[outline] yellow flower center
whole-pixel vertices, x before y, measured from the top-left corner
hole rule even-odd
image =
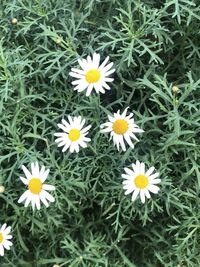
[[[136,187],[140,189],[143,189],[147,187],[149,183],[149,182],[148,178],[144,175],[139,175],[135,177],[134,182]]]
[[[42,190],[42,183],[40,179],[38,178],[32,178],[29,182],[28,187],[31,193],[35,194],[39,194]]]
[[[3,239],[3,235],[4,234],[0,233],[0,243],[2,243],[4,238]]]
[[[95,83],[99,81],[100,77],[100,71],[99,71],[96,69],[92,69],[90,70],[86,73],[85,78],[88,83]]]
[[[117,134],[121,135],[127,132],[128,128],[128,124],[126,120],[122,119],[119,119],[114,122],[112,127],[114,132]]]
[[[71,129],[69,132],[68,136],[71,141],[77,141],[80,137],[80,130],[76,129]]]

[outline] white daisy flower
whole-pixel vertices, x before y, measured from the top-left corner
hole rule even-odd
[[[111,74],[115,72],[115,69],[111,69],[113,65],[112,61],[108,65],[109,57],[106,58],[100,66],[100,54],[94,53],[92,59],[89,55],[86,61],[86,59],[79,59],[78,62],[82,70],[76,68],[72,68],[70,73],[68,74],[71,76],[77,79],[71,83],[75,86],[74,90],[81,92],[87,89],[86,94],[88,97],[91,93],[93,88],[95,89],[96,93],[105,93],[105,89],[110,90],[110,88],[107,82],[111,82],[115,79],[109,77]]]
[[[123,187],[126,191],[125,190],[125,195],[129,194],[133,192],[132,197],[132,201],[136,201],[135,200],[139,194],[140,196],[141,202],[145,204],[145,197],[150,198],[151,197],[149,192],[151,192],[155,194],[160,190],[158,186],[155,184],[159,184],[162,180],[158,179],[159,173],[153,173],[155,169],[156,168],[152,167],[145,172],[145,164],[138,161],[136,161],[136,164],[132,164],[132,170],[128,168],[124,168],[126,174],[122,174],[122,177],[126,180],[124,181],[123,182]]]
[[[83,127],[85,123],[85,119],[82,119],[81,116],[75,117],[68,116],[68,123],[66,120],[62,119],[62,124],[58,124],[58,127],[64,131],[65,132],[59,133],[55,133],[54,135],[58,138],[54,141],[58,143],[58,147],[64,146],[63,147],[62,152],[65,152],[68,148],[70,151],[70,153],[76,152],[78,153],[79,152],[79,148],[80,146],[84,148],[88,147],[87,146],[87,142],[91,141],[91,139],[85,136],[89,133],[88,132],[91,127],[91,125],[86,126],[88,127],[83,128]]]
[[[9,225],[7,228],[7,224],[3,224],[0,230],[0,256],[3,256],[4,254],[4,249],[10,250],[10,247],[14,244],[9,240],[12,239],[12,235],[9,235],[10,231],[11,231],[11,227]]]
[[[23,165],[22,166],[23,171],[26,177],[27,178],[21,177],[20,176],[21,181],[28,187],[28,190],[24,192],[20,198],[19,197],[18,203],[25,201],[25,207],[27,207],[31,201],[33,211],[35,209],[35,205],[38,210],[39,210],[41,206],[40,201],[47,207],[49,206],[49,202],[54,202],[55,200],[53,196],[49,194],[46,190],[51,191],[55,190],[55,187],[51,185],[45,184],[43,184],[47,178],[49,173],[49,169],[45,169],[43,165],[40,170],[38,162],[34,162],[36,163],[31,163],[31,172],[29,172],[27,168]]]
[[[131,113],[127,116],[126,116],[128,108],[128,106],[121,115],[119,110],[112,116],[108,116],[109,122],[103,123],[100,127],[102,128],[101,132],[110,132],[110,139],[112,138],[114,142],[114,145],[116,145],[119,151],[120,145],[123,151],[126,151],[126,148],[124,140],[125,138],[125,140],[131,148],[134,148],[134,144],[132,142],[131,138],[136,139],[134,140],[139,141],[135,135],[134,133],[140,133],[145,132],[137,126],[134,122],[133,115],[133,113]]]

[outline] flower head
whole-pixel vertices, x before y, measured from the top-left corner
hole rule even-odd
[[[89,133],[88,132],[91,127],[91,125],[86,126],[88,127],[83,128],[83,127],[85,123],[85,119],[82,119],[81,116],[75,117],[68,116],[68,122],[64,119],[62,120],[62,124],[58,124],[58,127],[63,130],[62,134],[61,132],[53,134],[57,137],[59,137],[54,141],[57,142],[59,147],[63,146],[62,152],[65,152],[68,148],[70,151],[70,153],[77,152],[79,152],[79,148],[80,146],[84,148],[87,147],[87,141],[88,143],[91,139],[85,136]]]
[[[14,244],[10,241],[8,240],[12,239],[12,235],[9,235],[10,231],[11,231],[11,227],[9,225],[7,228],[7,224],[3,224],[0,230],[0,256],[3,256],[4,254],[4,248],[8,250],[10,250],[10,247]]]
[[[133,113],[131,113],[127,116],[126,116],[128,108],[127,107],[121,115],[119,110],[112,116],[108,116],[109,122],[107,122],[101,125],[102,130],[100,131],[103,132],[110,132],[110,137],[113,138],[114,144],[115,146],[116,144],[118,151],[121,145],[123,151],[126,151],[126,148],[124,140],[126,141],[131,148],[134,148],[134,144],[132,142],[131,138],[136,139],[134,140],[139,141],[135,135],[134,133],[141,133],[144,131],[138,127],[134,122],[133,115]]]
[[[137,197],[139,194],[142,203],[145,203],[145,197],[150,198],[151,197],[149,192],[151,192],[155,194],[160,190],[158,186],[155,184],[159,184],[162,180],[158,179],[159,173],[153,173],[155,169],[156,168],[152,167],[145,172],[145,164],[138,161],[136,161],[136,164],[132,164],[132,170],[128,168],[124,168],[125,174],[122,174],[122,177],[126,180],[124,181],[123,182],[123,187],[126,191],[125,190],[125,195],[132,193],[132,201],[134,201]]]
[[[49,173],[49,169],[45,169],[43,165],[40,170],[38,162],[34,162],[36,163],[31,163],[31,172],[23,165],[22,164],[22,168],[26,177],[27,178],[21,177],[20,176],[21,181],[27,186],[27,190],[23,193],[21,197],[19,198],[18,203],[25,201],[25,207],[27,207],[31,201],[33,211],[35,209],[35,205],[38,210],[39,210],[41,206],[40,201],[47,207],[49,206],[48,200],[50,202],[54,202],[55,200],[53,196],[49,194],[46,190],[52,191],[55,190],[55,187],[51,185],[45,184],[43,184],[47,178]]]
[[[110,88],[107,83],[107,82],[111,82],[115,79],[109,77],[113,72],[114,74],[115,69],[111,69],[113,65],[112,61],[108,65],[109,57],[106,58],[100,66],[100,55],[96,53],[94,53],[92,59],[89,55],[86,59],[79,59],[78,62],[82,70],[76,68],[72,68],[70,73],[68,74],[71,76],[77,79],[78,80],[73,81],[71,85],[75,85],[74,91],[75,89],[79,92],[86,90],[86,96],[89,96],[94,88],[96,92],[97,93],[102,92],[100,93],[105,93],[105,89],[110,90]]]

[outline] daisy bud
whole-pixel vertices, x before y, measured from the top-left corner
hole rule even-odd
[[[13,18],[11,21],[12,24],[15,25],[19,22],[18,21],[16,18]]]
[[[5,189],[5,187],[4,186],[0,186],[0,193],[4,193]]]
[[[59,37],[57,37],[55,41],[56,44],[60,45],[62,43],[62,39]]]
[[[176,94],[180,92],[179,88],[177,86],[173,86],[172,89],[173,93]]]
[[[54,265],[52,266],[54,267],[60,267],[60,266],[56,264]]]

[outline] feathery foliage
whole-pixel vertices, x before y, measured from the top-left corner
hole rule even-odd
[[[199,135],[200,129],[200,7],[198,1],[192,0],[117,0],[48,0],[1,0],[0,11],[1,22],[0,31],[0,184],[5,186],[5,192],[0,194],[1,222],[11,225],[14,245],[0,260],[1,267],[44,267],[57,265],[70,267],[173,267],[200,267],[200,225],[199,201],[200,185]],[[99,52],[104,59],[108,54],[116,67],[112,89],[104,95],[91,95],[88,99],[84,93],[73,92],[69,75],[70,68],[76,66],[78,57],[85,57],[94,51]],[[22,173],[21,164],[27,165],[36,160],[50,168],[50,182],[56,186],[55,196],[56,202],[47,209],[44,207],[39,211],[32,212],[31,208],[25,208],[16,202],[25,189],[19,178]],[[150,168],[153,164],[160,173],[161,183],[161,192],[143,205],[139,201],[131,202],[130,196],[124,196],[121,174],[125,168],[138,159],[146,163]],[[138,125],[145,130],[134,150],[128,149],[125,153],[117,151],[108,137],[100,133],[99,125],[107,120],[107,115],[128,106],[133,112]],[[87,149],[82,149],[79,154],[62,153],[55,144],[53,135],[57,128],[57,124],[69,114],[83,116],[93,125],[90,134],[92,141]],[[19,21],[11,23],[14,17]]]

